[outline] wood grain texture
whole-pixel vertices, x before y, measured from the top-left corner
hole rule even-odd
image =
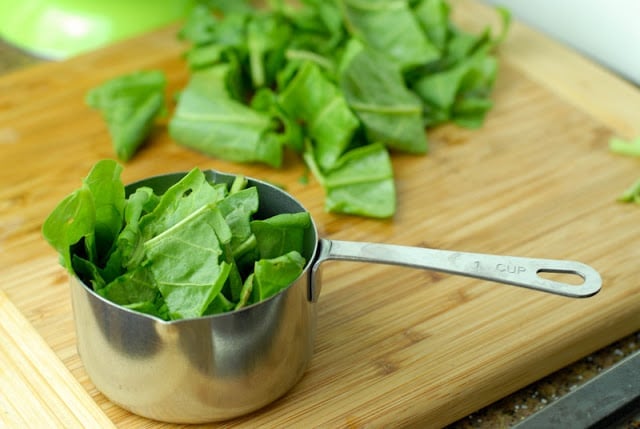
[[[430,152],[427,156],[393,155],[399,202],[396,217],[383,221],[327,214],[323,210],[323,191],[316,182],[300,183],[305,167],[292,155],[279,171],[262,166],[225,163],[175,145],[160,125],[150,143],[124,168],[123,179],[127,182],[155,174],[201,167],[249,175],[282,184],[310,210],[323,237],[537,257],[576,259],[594,266],[604,276],[603,292],[588,300],[574,300],[486,282],[396,267],[336,262],[326,263],[320,300],[316,352],[305,377],[282,399],[252,415],[211,427],[381,427],[386,426],[439,427],[454,421],[640,328],[640,299],[638,207],[616,203],[614,198],[640,174],[637,160],[614,157],[607,150],[609,136],[639,134],[640,91],[518,23],[500,54],[500,72],[494,95],[495,106],[482,129],[470,131],[447,125],[429,132]],[[41,65],[0,79],[0,253],[1,288],[105,414],[120,427],[171,427],[137,417],[112,404],[92,386],[77,355],[67,280],[54,252],[40,236],[41,223],[61,198],[77,187],[96,160],[114,157],[104,123],[82,101],[87,90],[107,78],[137,69],[158,68],[167,72],[170,95],[184,84],[187,74],[180,57],[183,47],[175,40],[175,28],[170,28],[61,63]],[[471,0],[453,2],[461,23],[473,27],[492,19],[488,9]]]
[[[0,339],[0,417],[0,426],[8,428],[31,427],[35,424],[41,427],[56,428],[82,428],[97,427],[104,428],[115,427],[111,420],[100,409],[83,388],[25,318],[8,299],[4,293],[0,290]]]

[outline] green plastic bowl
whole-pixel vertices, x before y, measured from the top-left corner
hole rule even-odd
[[[0,37],[10,44],[43,58],[54,59],[63,59],[104,46],[113,42],[135,36],[152,30],[184,18],[196,0],[161,0],[147,1],[125,0],[0,0]]]

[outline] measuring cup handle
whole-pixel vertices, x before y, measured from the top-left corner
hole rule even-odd
[[[495,255],[396,245],[321,239],[320,253],[312,268],[310,297],[315,301],[319,293],[319,285],[315,285],[315,278],[320,264],[327,260],[343,260],[387,264],[418,268],[475,278],[523,287],[574,298],[592,296],[600,290],[602,281],[598,272],[588,265],[574,261]],[[540,273],[557,273],[577,276],[583,281],[579,284],[571,284],[542,277]]]

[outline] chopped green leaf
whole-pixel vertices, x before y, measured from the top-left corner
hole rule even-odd
[[[143,303],[155,303],[157,300],[158,290],[149,270],[141,267],[133,271],[128,272],[117,278],[103,288],[97,290],[98,294],[115,303],[121,305],[139,305]]]
[[[255,247],[255,239],[252,232],[250,223],[252,217],[256,212],[258,208],[259,202],[257,190],[254,186],[246,189],[234,192],[220,202],[218,206],[221,212],[230,228],[232,236],[230,243],[231,249],[235,258],[239,257],[243,254],[251,250]]]
[[[270,259],[289,252],[294,251],[302,254],[303,248],[303,243],[305,231],[311,226],[311,220],[308,212],[300,212],[302,213],[281,214],[262,220],[255,220],[251,222],[251,229],[256,238],[260,258],[265,258]]]
[[[96,255],[95,260],[104,261],[122,227],[125,203],[124,197],[125,193],[124,186],[120,178],[123,167],[112,160],[105,160],[97,162],[83,183],[86,188],[93,194],[95,217],[94,234],[86,235],[86,245],[90,255]]]
[[[296,251],[292,251],[281,256],[270,259],[260,259],[255,265],[252,294],[254,302],[258,302],[268,298],[279,292],[282,288],[282,284],[288,285],[295,281],[301,274],[306,260]]]
[[[166,79],[162,72],[155,70],[141,71],[114,78],[89,91],[86,97],[86,101],[89,106],[100,111],[108,127],[116,154],[121,161],[127,161],[132,157],[148,136],[157,118],[165,109],[164,91],[166,84]]]
[[[145,240],[166,231],[181,221],[206,205],[220,201],[225,196],[225,189],[210,184],[201,170],[194,168],[179,181],[170,187],[161,197],[153,211],[141,218],[139,226]]]
[[[338,159],[351,143],[353,136],[359,125],[358,119],[349,107],[336,85],[323,75],[321,69],[311,62],[305,62],[300,68],[295,76],[282,91],[279,97],[280,104],[285,112],[291,117],[298,121],[302,122],[307,133],[314,143],[317,160],[322,168],[329,168],[336,164]]]
[[[445,51],[448,40],[449,30],[450,25],[449,20],[450,7],[446,1],[442,0],[419,0],[413,7],[416,19],[431,42],[438,50],[441,54]]]
[[[380,144],[372,144],[351,150],[342,157],[335,168],[327,172],[321,172],[313,157],[312,152],[306,152],[304,156],[310,168],[319,179],[323,186],[326,194],[325,207],[327,211],[378,218],[389,218],[395,213],[396,196],[391,163],[388,153],[384,146]]]
[[[497,64],[494,58],[479,53],[463,60],[450,69],[437,73],[425,76],[414,83],[414,90],[419,95],[426,106],[425,122],[429,126],[452,120],[463,125],[476,126],[482,122],[486,113],[492,105],[488,99],[495,80]]]
[[[216,314],[234,310],[236,306],[233,302],[227,299],[224,294],[218,293],[203,313],[203,316]]]
[[[292,116],[286,113],[283,107],[278,101],[277,95],[270,88],[261,88],[254,96],[251,102],[251,107],[269,116],[276,125],[273,127],[279,129],[278,133],[274,134],[282,146],[285,146],[299,153],[303,151],[305,137],[302,124]]]
[[[270,85],[274,82],[277,72],[283,67],[285,59],[284,53],[291,37],[290,27],[286,23],[283,17],[278,14],[254,14],[253,19],[249,20],[247,27],[247,47],[249,55],[250,73],[252,84],[255,89]]]
[[[221,259],[223,243],[230,239],[231,233],[218,209],[211,205],[206,205],[163,232],[144,243],[146,259],[145,265],[150,270],[167,305],[172,318],[187,318],[200,317],[215,297],[221,290],[229,274],[231,266]]]
[[[82,187],[63,199],[45,221],[42,228],[43,235],[47,240],[61,255],[64,266],[68,269],[72,269],[70,248],[84,239],[84,245],[89,258],[97,264],[100,261],[105,262],[117,235],[122,227],[124,208],[124,186],[120,180],[120,174],[123,168],[112,160],[103,160],[96,163],[84,181]]]
[[[356,113],[362,122],[370,142],[383,143],[391,149],[419,154],[427,152],[427,140],[422,118],[422,101],[406,87],[400,71],[379,54],[357,43],[352,43],[341,67],[340,84],[348,104]]]
[[[383,0],[337,0],[344,14],[345,26],[350,34],[367,45],[385,54],[385,56],[395,62],[400,69],[404,69],[436,60],[439,56],[439,51],[430,41],[420,26],[407,1],[397,0],[393,1]]]
[[[81,188],[63,199],[56,207],[52,213],[48,216],[43,225],[42,231],[45,238],[60,254],[63,266],[70,270],[72,269],[70,247],[77,243],[83,238],[95,232],[95,211],[94,204],[91,192],[85,188]]]
[[[609,141],[609,148],[610,152],[619,155],[633,157],[640,157],[640,137],[631,140],[627,140],[617,137],[612,137]],[[640,204],[640,179],[638,179],[621,194],[617,199],[620,202]]]
[[[246,279],[242,287],[239,297],[238,301],[236,304],[235,309],[239,309],[245,307],[250,301],[251,295],[252,297],[253,285],[254,273],[251,273]]]
[[[638,179],[630,186],[618,197],[618,201],[623,202],[640,204],[640,179]]]
[[[609,140],[609,149],[612,153],[625,156],[640,157],[640,137],[632,140],[626,140],[616,137],[614,137]]]
[[[211,12],[210,8],[203,4],[196,4],[190,12],[184,25],[178,33],[178,37],[182,39],[190,42],[196,45],[201,45],[209,43],[215,40],[215,33],[218,22],[218,19]]]
[[[272,122],[270,118],[221,93],[215,98],[212,93],[203,93],[188,86],[180,95],[175,113],[169,123],[169,132],[173,139],[180,144],[219,158],[237,162],[261,162],[278,168],[282,162],[282,144],[277,140],[272,132]]]
[[[117,238],[117,245],[122,259],[121,263],[123,267],[136,267],[141,261],[143,256],[142,249],[142,236],[139,225],[140,218],[149,213],[157,206],[159,199],[153,192],[153,190],[147,187],[139,187],[125,202],[124,220],[125,225]]]

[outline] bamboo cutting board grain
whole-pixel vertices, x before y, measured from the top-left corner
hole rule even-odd
[[[0,346],[0,427],[12,428],[27,427],[36,423],[42,427],[57,428],[80,428],[97,427],[104,428],[115,427],[72,375],[24,317],[0,290],[0,336],[2,340]]]
[[[317,183],[301,184],[304,166],[292,155],[281,170],[222,162],[179,147],[169,139],[163,126],[158,127],[151,142],[124,168],[123,179],[128,182],[151,175],[200,167],[245,174],[283,185],[309,209],[323,237],[537,257],[577,259],[599,269],[604,281],[603,291],[592,299],[576,300],[481,281],[397,267],[335,262],[326,263],[318,309],[318,332],[315,355],[304,378],[284,398],[252,415],[211,427],[312,427],[444,426],[640,328],[640,228],[640,207],[615,203],[615,197],[640,175],[640,161],[612,156],[606,146],[610,136],[640,136],[640,90],[516,22],[500,52],[500,71],[494,95],[495,106],[482,129],[470,131],[446,125],[430,132],[430,155],[424,156],[393,155],[399,201],[397,215],[388,222],[323,213],[323,193]],[[99,420],[102,412],[118,427],[170,427],[137,417],[112,404],[93,387],[76,352],[67,278],[54,252],[39,235],[42,222],[59,200],[76,188],[97,159],[114,157],[102,119],[82,103],[87,90],[108,78],[138,69],[158,68],[167,72],[170,96],[184,84],[187,75],[173,27],[61,63],[45,64],[0,78],[0,267],[1,279],[3,315],[20,313],[30,324],[3,322],[2,345],[13,354],[61,361],[67,369],[55,377],[24,373],[28,383],[10,377],[12,361],[0,355],[2,388],[14,382],[24,387],[15,391],[26,400],[11,400],[20,412],[37,408],[52,397]],[[487,8],[471,0],[452,2],[456,17],[465,28],[478,29],[493,18]],[[75,378],[85,391],[64,391]],[[30,341],[9,343],[25,334]]]

